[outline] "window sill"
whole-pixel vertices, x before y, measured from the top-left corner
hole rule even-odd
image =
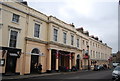
[[[32,37],[35,39],[39,39],[40,41],[40,37]]]
[[[11,22],[19,25],[19,22],[17,22],[11,21]]]

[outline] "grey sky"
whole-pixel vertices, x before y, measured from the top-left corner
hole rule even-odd
[[[67,23],[75,23],[73,24],[77,27],[82,27],[90,32],[90,35],[98,36],[100,40],[101,38],[105,44],[106,43],[111,47],[113,48],[113,52],[117,52],[118,50],[118,1],[116,0],[83,0],[42,0],[25,0],[28,1],[28,5],[33,8],[49,16],[50,15],[52,15],[66,22]]]

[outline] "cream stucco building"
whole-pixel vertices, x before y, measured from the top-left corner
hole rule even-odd
[[[89,36],[89,32],[83,30],[85,29],[81,28],[77,28],[77,30],[73,24],[68,24],[52,16],[48,16],[34,9],[29,7],[26,3],[27,2],[16,2],[16,0],[8,0],[11,2],[9,2],[5,0],[0,2],[0,64],[1,62],[0,67],[1,73],[6,74],[17,73],[21,75],[26,74],[30,74],[36,72],[36,68],[35,70],[36,65],[40,63],[42,66],[42,72],[46,72],[57,71],[62,70],[60,69],[64,67],[72,70],[72,66],[76,66],[79,69],[90,69],[90,66],[96,64],[100,65],[105,64],[109,65],[108,64],[108,57],[109,59],[111,52],[112,54],[112,48],[111,48],[94,37]]]

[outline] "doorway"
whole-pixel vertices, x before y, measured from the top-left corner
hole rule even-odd
[[[39,53],[40,53],[39,49],[35,48],[34,48],[31,53],[32,54],[31,57],[31,66],[30,73],[38,73],[37,66],[38,68],[39,58]]]
[[[31,73],[36,73],[37,71],[38,60],[39,56],[37,55],[31,55]]]
[[[80,55],[77,55],[76,66],[79,71],[80,68]]]
[[[51,55],[51,70],[54,71],[56,70],[56,50],[52,50]]]
[[[17,57],[7,55],[6,66],[6,74],[14,74],[16,69],[16,65]]]

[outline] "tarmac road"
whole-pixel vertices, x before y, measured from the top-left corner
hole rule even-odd
[[[112,81],[111,77],[112,79],[112,71],[110,70],[106,70],[104,71],[90,71],[76,72],[68,73],[70,72],[64,73],[62,73],[54,75],[40,76],[28,78],[20,79],[11,79],[11,80],[12,81]],[[4,81],[10,81],[10,80],[3,80]]]

